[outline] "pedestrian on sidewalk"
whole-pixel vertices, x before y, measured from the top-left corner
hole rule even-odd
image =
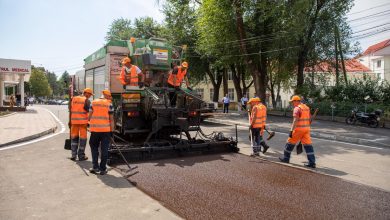
[[[306,105],[301,103],[301,98],[295,94],[290,101],[294,107],[293,115],[294,119],[290,130],[289,137],[285,146],[284,153],[284,157],[279,157],[280,161],[285,163],[289,163],[291,153],[295,146],[299,141],[303,144],[305,151],[307,155],[308,163],[304,165],[307,167],[314,168],[316,167],[314,151],[310,135],[310,129],[311,121],[310,108]]]
[[[265,130],[267,111],[266,106],[262,104],[260,98],[251,98],[248,103],[249,104],[251,105],[250,112],[250,119],[249,117],[252,139],[252,143],[253,152],[252,156],[259,156],[259,152],[261,151],[261,146],[263,146],[263,154],[267,151],[269,147],[265,142],[263,138],[264,130]]]
[[[70,121],[69,125],[71,133],[71,155],[70,159],[74,161],[76,160],[76,156],[78,156],[79,161],[83,161],[89,159],[85,154],[85,149],[87,141],[87,132],[88,118],[88,114],[90,107],[91,101],[90,103],[89,99],[93,94],[92,89],[88,88],[83,90],[83,94],[79,96],[75,96],[71,99],[70,110]]]
[[[246,104],[247,106],[248,99],[246,95],[244,95],[241,99],[241,106],[242,110],[246,110],[245,111],[247,110]]]
[[[103,175],[107,173],[107,167],[106,167],[108,156],[108,150],[110,141],[111,133],[114,129],[113,106],[111,102],[111,94],[109,90],[102,90],[103,95],[98,99],[93,100],[91,106],[89,116],[90,130],[91,134],[89,143],[91,148],[92,160],[93,168],[90,169],[90,173],[97,174]],[[101,157],[100,166],[98,162],[99,155],[99,148],[100,146]]]
[[[229,109],[230,100],[228,94],[226,94],[222,101],[223,103],[223,113],[228,113]]]

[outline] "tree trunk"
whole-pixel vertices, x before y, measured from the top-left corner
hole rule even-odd
[[[222,74],[219,74],[219,72],[217,72],[217,78],[215,78],[213,72],[212,72],[209,67],[206,72],[209,77],[211,82],[213,86],[214,91],[213,98],[213,102],[218,102],[219,100],[219,91],[222,81]]]
[[[244,58],[244,62],[247,68],[250,72],[254,81],[254,83],[257,96],[258,95],[261,97],[265,97],[265,90],[264,88],[265,86],[263,78],[265,79],[265,75],[264,77],[260,77],[261,74],[257,68],[255,62],[249,59],[249,58],[246,54],[248,54],[248,51],[246,45],[243,40],[245,40],[246,36],[242,13],[241,1],[239,0],[235,0],[233,1],[235,8],[235,13],[236,25],[239,39],[239,46],[241,54],[245,54],[243,57]]]
[[[228,95],[228,77],[227,68],[223,68],[222,70],[223,80],[223,85],[224,97],[227,93]]]
[[[298,42],[299,47],[300,45],[300,50],[298,54],[298,58],[297,63],[298,67],[297,74],[297,78],[296,93],[299,93],[299,90],[303,87],[304,81],[304,71],[305,63],[307,58],[308,52],[312,39],[312,37],[314,33],[319,12],[322,8],[325,2],[325,0],[317,0],[316,3],[318,4],[313,4],[313,7],[316,7],[314,15],[310,17],[310,21],[308,29],[307,34],[303,33],[302,34]]]
[[[242,90],[240,83],[240,80],[242,76],[237,72],[234,64],[232,64],[231,63],[230,68],[232,72],[232,78],[233,82],[236,92],[237,97],[237,101],[238,103],[241,99],[243,95]]]

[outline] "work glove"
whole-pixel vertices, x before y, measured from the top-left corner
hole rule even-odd
[[[144,83],[143,82],[139,82],[139,88],[143,88],[144,87]]]
[[[292,136],[293,132],[294,131],[290,131],[289,136],[291,139],[293,135]]]
[[[126,90],[126,85],[123,85],[123,89]]]
[[[190,87],[187,87],[188,90],[192,91],[194,90]]]

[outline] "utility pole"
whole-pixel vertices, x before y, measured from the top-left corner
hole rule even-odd
[[[335,25],[334,33],[335,47],[335,57],[336,61],[335,61],[336,77],[336,86],[340,85],[339,84],[339,74],[338,57],[338,45],[337,30],[337,26]]]
[[[343,73],[346,86],[347,85],[348,85],[347,75],[346,72],[345,64],[343,56],[343,52],[341,43],[341,39],[338,28],[336,25],[335,29],[336,27],[336,34],[338,43],[339,51],[342,65]]]

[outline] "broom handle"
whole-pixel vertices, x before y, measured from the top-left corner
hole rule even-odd
[[[250,135],[251,147],[253,147],[253,140],[251,127],[249,127]],[[251,124],[250,117],[250,113],[248,110],[248,120],[249,124]]]

